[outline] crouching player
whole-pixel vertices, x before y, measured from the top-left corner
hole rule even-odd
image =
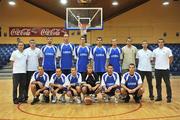
[[[34,73],[31,79],[31,83],[30,87],[31,85],[31,90],[34,97],[33,102],[32,100],[31,105],[35,104],[35,103],[39,102],[39,97],[41,92],[44,96],[44,99],[47,104],[49,101],[49,78],[48,74],[44,72],[44,70],[42,66],[39,66],[38,69],[38,71]]]
[[[93,67],[92,65],[88,64],[87,67],[87,72],[85,72],[82,76],[82,92],[84,96],[85,99],[85,97],[90,95],[92,97],[92,101],[94,102],[98,99],[96,99],[97,95],[98,94],[100,90],[99,91],[100,82],[98,78],[98,76],[95,72],[94,74]]]
[[[123,75],[121,83],[121,93],[124,97],[125,95],[125,103],[128,103],[130,99],[129,93],[130,94],[132,94],[136,103],[140,103],[141,98],[144,91],[142,87],[142,80],[140,75],[136,72],[135,71],[135,66],[132,62],[129,66],[129,72],[127,72]]]
[[[64,103],[66,102],[65,95],[67,91],[67,87],[69,84],[70,83],[66,80],[66,76],[63,74],[61,69],[59,68],[57,68],[56,70],[56,74],[55,72],[51,77],[49,85],[51,90],[52,95],[51,97],[51,101],[52,103],[56,103],[57,102],[57,98],[56,94],[59,93],[57,94],[62,94],[59,100],[63,103]]]
[[[120,90],[119,91],[120,87],[120,82],[118,73],[117,73],[113,71],[113,67],[110,63],[107,67],[107,72],[103,74],[101,83],[102,93],[103,98],[104,102],[109,102],[110,98],[110,97],[114,96],[115,98],[115,102],[118,103],[119,96]]]
[[[67,81],[69,81],[68,91],[67,92],[67,96],[70,97],[69,102],[72,103],[74,99],[76,102],[77,103],[81,103],[81,88],[80,86],[82,81],[82,77],[80,73],[78,73],[76,68],[74,67],[71,68],[71,73],[66,77]]]

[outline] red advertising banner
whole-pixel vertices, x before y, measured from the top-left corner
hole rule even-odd
[[[12,37],[44,37],[48,36],[53,37],[63,37],[64,34],[69,32],[63,28],[65,27],[9,27],[9,36]]]

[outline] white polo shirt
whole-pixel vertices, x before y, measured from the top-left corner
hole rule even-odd
[[[129,69],[129,65],[130,63],[134,63],[135,65],[135,61],[137,52],[137,48],[136,47],[132,45],[130,48],[126,45],[126,47],[125,45],[122,49],[122,58],[123,60],[122,69]]]
[[[20,73],[26,73],[26,66],[27,56],[24,51],[22,52],[18,51],[20,50],[16,50],[12,52],[14,53],[11,54],[10,60],[13,61],[13,74]]]
[[[169,57],[173,56],[172,52],[169,48],[165,47],[164,46],[161,50],[159,47],[157,48],[154,50],[153,49],[153,53],[155,58],[155,69],[164,70],[170,69],[169,58]]]
[[[39,48],[31,49],[30,47],[26,49],[25,48],[25,52],[27,56],[27,71],[37,71],[38,65],[39,67],[39,63],[38,59],[40,58],[41,50]]]
[[[137,69],[141,71],[152,71],[151,59],[152,61],[153,59],[153,52],[148,49],[146,50],[142,49],[138,51],[136,57],[138,60],[138,68]]]

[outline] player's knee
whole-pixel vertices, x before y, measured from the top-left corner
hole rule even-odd
[[[82,87],[82,92],[84,95],[87,91],[87,87]]]
[[[140,88],[138,92],[139,95],[142,95],[144,92],[144,88]]]
[[[121,88],[121,94],[127,94],[126,90],[123,88]]]
[[[81,91],[81,90],[80,86],[76,86],[76,90],[79,94]]]
[[[66,93],[68,97],[71,97],[72,95],[71,91],[67,91],[67,93]]]
[[[49,96],[49,91],[48,90],[44,90],[44,92],[43,92],[45,96]]]
[[[36,85],[35,84],[31,84],[31,89],[35,89],[36,87]]]

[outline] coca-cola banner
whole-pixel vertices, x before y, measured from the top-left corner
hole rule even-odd
[[[65,33],[69,32],[65,30],[64,27],[9,27],[9,36],[12,37],[42,37],[46,36],[57,37],[62,37]]]

